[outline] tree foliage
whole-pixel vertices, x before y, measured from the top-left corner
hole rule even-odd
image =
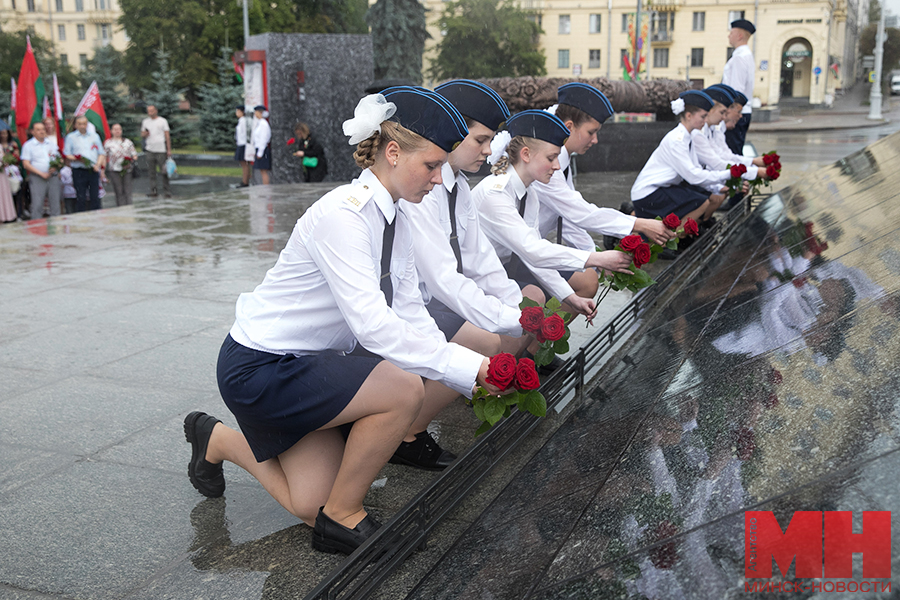
[[[882,71],[886,76],[892,70],[900,66],[900,29],[894,28],[885,28],[885,34],[886,38],[883,47]],[[874,55],[875,45],[875,40],[878,22],[874,22],[869,24],[862,32],[860,36],[860,51],[861,55]]]
[[[422,83],[422,57],[426,40],[430,37],[426,29],[425,7],[416,0],[379,0],[367,10],[366,20],[371,28],[374,55],[375,79],[406,79],[418,83]]]
[[[155,84],[155,90],[143,89],[142,93],[148,105],[153,105],[157,108],[159,115],[166,118],[169,124],[172,147],[183,147],[191,142],[191,134],[181,113],[179,105],[186,88],[178,88],[176,82],[179,78],[176,70],[170,67],[168,51],[159,48],[155,53],[156,64],[159,68],[151,73],[151,77]]]
[[[868,11],[868,19],[869,23],[877,23],[880,19],[882,7],[880,0],[870,0]]]
[[[439,19],[438,26],[445,34],[437,47],[437,55],[428,73],[435,80],[454,78],[485,78],[527,76],[542,76],[546,74],[545,57],[543,50],[539,46],[539,36],[542,32],[531,13],[520,9],[510,0],[457,0],[448,4]]]
[[[219,78],[218,84],[208,83],[201,84],[200,91],[200,127],[202,134],[202,142],[205,148],[220,150],[232,149],[235,143],[234,136],[236,121],[234,111],[236,106],[243,104],[243,87],[236,82],[230,58],[232,52],[231,48],[222,48],[219,57],[216,62]]]

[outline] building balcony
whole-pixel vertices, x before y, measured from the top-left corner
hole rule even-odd
[[[95,48],[100,48],[108,46],[111,44],[112,40],[111,38],[96,38],[92,40],[92,46]]]
[[[122,14],[111,10],[93,10],[86,13],[86,19],[88,23],[115,23]]]
[[[645,10],[654,10],[660,12],[674,12],[681,6],[684,4],[684,0],[651,0],[648,4]]]
[[[539,11],[543,9],[543,0],[521,0],[520,7],[523,10],[528,10]]]
[[[661,31],[656,31],[652,32],[651,36],[651,40],[653,44],[665,44],[673,42],[673,31],[663,30]]]

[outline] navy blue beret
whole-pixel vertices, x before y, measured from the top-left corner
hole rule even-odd
[[[678,95],[684,101],[685,105],[689,105],[696,106],[707,111],[712,109],[714,102],[712,98],[703,91],[695,90],[688,90]]]
[[[745,19],[739,19],[732,22],[731,25],[732,28],[738,28],[743,29],[747,31],[751,34],[754,34],[756,30],[755,26],[749,21]]]
[[[257,105],[254,107],[254,111],[267,111],[267,110],[266,106],[262,105]]]
[[[731,105],[734,101],[734,95],[723,88],[713,85],[702,91],[715,101],[720,103],[727,107]]]
[[[391,120],[429,140],[445,151],[450,152],[468,135],[468,129],[462,116],[445,98],[436,93],[424,88],[408,86],[402,86],[385,89],[382,93],[386,100],[395,104],[397,108]]]
[[[716,88],[724,90],[732,96],[732,103],[737,103],[743,105],[747,104],[747,99],[745,95],[731,87],[723,83],[713,84],[714,85],[708,86],[711,88]]]
[[[511,136],[523,136],[538,139],[560,147],[564,145],[570,134],[569,130],[559,118],[545,110],[531,110],[519,112],[507,121],[507,128]]]
[[[476,121],[495,131],[501,128],[511,114],[505,103],[497,93],[486,85],[475,81],[461,79],[448,82],[435,88],[436,92],[445,98],[456,108],[459,113]]]
[[[607,97],[601,92],[592,86],[578,82],[574,82],[558,87],[558,102],[581,110],[602,124],[614,113],[613,107]]]

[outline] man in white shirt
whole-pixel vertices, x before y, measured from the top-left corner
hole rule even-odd
[[[722,83],[727,85],[744,94],[748,100],[742,111],[742,117],[733,130],[726,132],[726,138],[729,148],[736,154],[743,154],[743,146],[751,119],[752,109],[749,102],[753,97],[754,80],[756,71],[754,58],[747,44],[751,35],[755,32],[755,27],[751,22],[745,19],[739,19],[732,22],[728,37],[729,44],[735,49],[732,56],[727,62],[724,69]]]
[[[61,214],[60,207],[61,188],[57,170],[50,167],[51,160],[55,157],[59,157],[59,151],[57,141],[46,136],[46,130],[43,122],[37,122],[32,125],[32,137],[23,146],[21,152],[22,165],[27,172],[31,196],[31,219],[42,219],[45,198],[49,198],[50,216],[57,216]]]
[[[147,109],[148,117],[142,121],[141,134],[145,141],[145,150],[147,155],[148,169],[150,173],[151,187],[150,197],[158,197],[157,178],[157,167],[161,173],[165,198],[171,198],[171,191],[165,165],[166,161],[171,155],[171,143],[169,125],[166,119],[158,115],[157,107],[148,104]]]

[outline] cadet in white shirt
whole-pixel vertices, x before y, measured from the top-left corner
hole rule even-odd
[[[423,404],[423,377],[437,380],[470,397],[477,382],[494,394],[500,391],[485,382],[489,359],[466,348],[446,342],[422,304],[413,261],[411,232],[406,216],[395,209],[400,197],[416,203],[441,180],[440,171],[450,149],[467,135],[464,121],[446,109],[443,99],[431,92],[402,90],[363,98],[343,130],[358,147],[354,156],[363,171],[357,180],[333,190],[311,206],[299,220],[277,262],[254,292],[242,294],[237,302],[235,322],[221,349],[217,369],[220,393],[242,429],[235,432],[210,415],[194,411],[185,420],[185,434],[193,449],[188,471],[193,485],[206,496],[221,496],[225,487],[221,461],[227,460],[249,471],[284,508],[314,527],[312,541],[315,550],[350,553],[380,527],[361,504],[372,482],[404,437]]]
[[[563,243],[584,250],[593,251],[596,246],[590,232],[621,238],[633,233],[642,234],[655,243],[663,245],[675,235],[659,221],[652,219],[640,219],[611,208],[601,208],[585,200],[583,196],[575,190],[570,165],[572,155],[585,154],[597,141],[597,135],[603,123],[614,114],[613,107],[604,94],[592,86],[583,83],[575,82],[558,87],[558,104],[548,110],[560,118],[571,132],[559,155],[560,169],[553,174],[548,184],[536,180],[532,185],[537,192],[540,203],[540,232],[543,237],[556,228],[556,244]]]
[[[752,158],[734,154],[729,149],[725,153],[715,142],[715,131],[723,121],[729,108],[734,102],[734,97],[724,88],[714,85],[702,91],[714,100],[714,106],[709,112],[702,128],[691,131],[692,150],[696,153],[700,166],[710,170],[724,170],[731,165],[742,164],[748,168],[747,179],[755,179],[758,175],[758,168],[764,166],[762,157]]]
[[[631,261],[629,255],[618,251],[592,252],[555,244],[543,238],[539,231],[539,202],[532,184],[536,181],[547,183],[559,168],[558,155],[570,132],[558,117],[541,110],[529,110],[518,113],[507,121],[507,131],[499,133],[492,144],[493,174],[483,179],[473,191],[483,228],[510,276],[522,287],[536,283],[547,296],[553,295],[565,303],[567,312],[584,314],[591,320],[597,311],[592,299],[598,288],[598,278],[594,268],[625,272]]]
[[[678,99],[672,102],[675,114],[680,116],[680,123],[664,137],[657,149],[653,152],[636,179],[630,192],[636,216],[648,218],[663,217],[673,212],[682,219],[692,218],[702,225],[709,220],[724,199],[722,184],[731,176],[728,170],[708,171],[700,166],[692,146],[691,131],[702,128],[708,112],[714,105],[714,100],[702,91],[689,90],[680,94]]]
[[[258,105],[254,107],[254,114],[256,121],[252,132],[251,141],[255,153],[254,158],[253,169],[260,171],[261,183],[265,185],[270,184],[271,156],[271,128],[267,120],[268,112],[264,105]]]
[[[749,99],[753,98],[754,81],[756,70],[755,61],[748,44],[751,35],[755,34],[755,27],[751,22],[745,19],[739,19],[732,22],[728,37],[729,44],[734,48],[734,52],[724,67],[722,83],[742,93],[748,100],[743,106],[741,119],[737,123],[734,129],[726,133],[728,144],[734,154],[742,154],[744,145],[752,114],[752,108],[749,103]]]
[[[479,218],[464,171],[477,172],[491,152],[490,143],[495,132],[509,117],[509,111],[500,96],[483,84],[467,80],[455,80],[435,89],[463,116],[469,131],[462,143],[452,151],[442,169],[443,183],[434,187],[419,204],[401,200],[398,208],[409,217],[412,228],[414,254],[420,289],[427,309],[447,339],[488,356],[494,355],[501,351],[519,354],[535,338],[524,335],[519,321],[523,294],[518,285],[508,277],[489,240],[481,230]],[[450,452],[440,448],[427,431],[427,427],[440,410],[459,397],[459,392],[433,381],[427,381],[426,403],[391,462],[433,470],[443,469],[457,457]],[[531,285],[525,293],[542,304],[545,298],[537,287]],[[426,442],[417,449],[412,446],[420,440]]]
[[[235,115],[238,119],[235,131],[235,137],[236,149],[234,159],[240,163],[242,171],[242,181],[239,187],[248,187],[252,171],[252,162],[246,160],[247,148],[249,141],[249,132],[252,119],[245,115],[245,106],[238,104],[235,108]]]

